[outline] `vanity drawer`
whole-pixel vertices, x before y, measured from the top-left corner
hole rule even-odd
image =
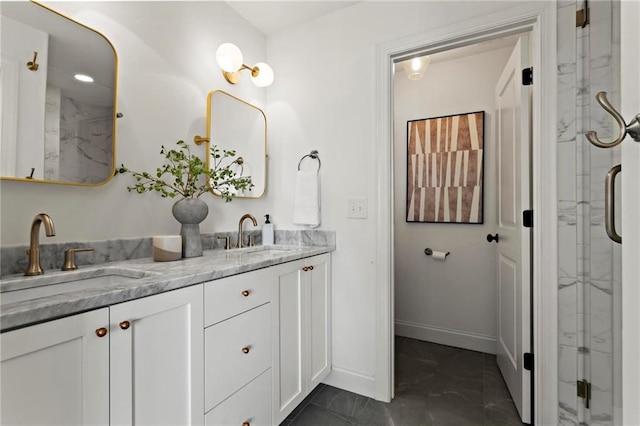
[[[205,415],[205,426],[235,425],[240,426],[246,422],[253,426],[269,426],[272,422],[272,405],[270,396],[271,392],[272,381],[271,368],[262,374]]]
[[[244,312],[268,302],[271,300],[272,287],[271,283],[273,275],[264,269],[209,282],[205,284],[204,290],[205,327],[215,324],[226,319]]]
[[[211,409],[266,370],[271,367],[272,347],[271,328],[271,304],[268,303],[205,329],[205,411]]]

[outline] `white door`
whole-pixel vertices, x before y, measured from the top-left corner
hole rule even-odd
[[[115,305],[110,308],[110,368],[111,372],[110,395],[110,416],[112,425],[202,425],[204,421],[204,389],[203,285],[197,285]]]
[[[109,420],[109,336],[107,328],[109,319],[109,309],[105,308],[0,334],[1,402],[0,425],[107,425]]]
[[[304,260],[283,265],[275,269],[277,276],[277,282],[275,286],[275,301],[277,305],[274,309],[275,318],[273,322],[278,327],[273,331],[276,336],[273,358],[275,364],[274,369],[274,414],[277,425],[281,422],[305,399],[305,372],[307,368],[305,356],[303,352],[305,327],[304,317],[305,313],[305,294],[303,274]]]
[[[640,144],[628,136],[622,143],[622,162],[621,185],[622,225],[620,231],[623,237],[622,252],[622,275],[623,357],[623,425],[640,425],[640,368],[637,363],[640,358],[640,310],[640,236],[640,162]],[[640,75],[640,30],[638,24],[640,20],[640,1],[621,1],[621,97],[622,103],[621,114],[628,123],[636,114],[640,114],[640,84],[638,76]]]
[[[497,232],[499,237],[497,246],[498,268],[498,315],[497,356],[498,365],[523,422],[529,423],[531,416],[530,372],[523,368],[523,354],[530,351],[530,232],[522,223],[522,211],[530,207],[529,152],[529,86],[522,85],[522,71],[528,62],[528,38],[522,35],[516,45],[497,83],[495,91],[496,111],[496,142],[498,154],[498,199]]]
[[[314,258],[312,263],[307,266],[307,272],[302,275],[307,275],[307,286],[308,292],[307,297],[309,321],[307,325],[308,341],[308,358],[309,372],[307,392],[309,392],[325,379],[331,370],[331,277],[330,273],[331,267],[328,254],[319,258]]]

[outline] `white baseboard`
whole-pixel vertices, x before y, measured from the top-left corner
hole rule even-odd
[[[323,383],[331,386],[371,398],[375,398],[375,378],[372,376],[368,376],[354,371],[334,366],[333,365],[331,373],[323,380]]]
[[[395,320],[395,334],[399,336],[407,337],[435,343],[491,354],[496,354],[496,338],[492,336],[455,330],[398,320]]]

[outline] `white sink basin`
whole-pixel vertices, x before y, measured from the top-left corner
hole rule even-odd
[[[239,253],[243,258],[255,260],[258,259],[269,259],[279,257],[299,250],[295,247],[277,246],[256,246],[258,247],[253,247],[238,249],[237,253]]]
[[[31,277],[17,277],[0,281],[0,299],[3,304],[12,303],[87,289],[100,288],[125,284],[143,278],[160,275],[156,272],[117,267],[99,267],[101,268],[84,269],[66,272],[57,272]]]

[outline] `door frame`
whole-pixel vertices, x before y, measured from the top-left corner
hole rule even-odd
[[[375,399],[389,402],[393,397],[393,367],[394,311],[393,194],[393,62],[420,53],[433,53],[518,32],[531,31],[534,74],[533,97],[537,101],[532,107],[532,179],[534,222],[533,234],[532,293],[534,372],[534,417],[539,424],[556,424],[558,416],[558,380],[557,236],[556,101],[557,97],[556,80],[557,60],[556,19],[557,11],[555,2],[531,2],[513,6],[496,13],[471,19],[441,28],[380,44],[376,47],[376,136],[374,154],[377,173],[376,216],[378,231],[376,241],[376,324]]]
[[[640,203],[638,195],[637,183],[640,179],[640,167],[630,168],[625,165],[622,175],[621,197],[622,205],[622,232],[624,236],[624,244],[622,248],[622,377],[622,408],[615,407],[618,420],[622,416],[622,424],[638,424],[640,420],[640,369],[637,362],[640,356],[640,333],[635,325],[640,323],[640,311],[636,308],[640,300],[640,288],[637,284],[637,278],[640,274],[640,241],[637,237],[640,233],[640,225],[637,220]],[[638,56],[628,50],[635,48],[635,52],[640,51],[637,42],[640,32],[636,21],[640,16],[640,3],[620,1],[621,35],[621,86],[625,87],[621,92],[621,113],[625,120],[629,120],[640,112],[638,108],[640,103],[637,96],[640,91],[640,83],[637,78],[640,67]],[[640,159],[640,144],[628,137],[621,143],[622,159]]]

